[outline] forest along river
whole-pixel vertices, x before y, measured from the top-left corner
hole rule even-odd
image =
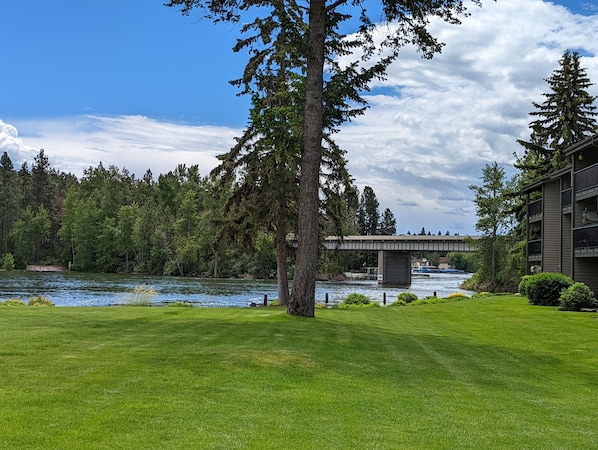
[[[149,289],[154,293],[148,296],[150,303],[157,305],[174,302],[188,302],[201,307],[248,307],[252,302],[262,306],[266,294],[270,302],[278,297],[276,281],[265,280],[216,279],[168,277],[136,275],[92,274],[70,272],[31,272],[13,271],[0,273],[0,302],[12,298],[19,298],[25,302],[32,296],[42,295],[50,300],[57,306],[98,306],[121,305],[133,302],[140,297],[136,295],[136,289]],[[430,274],[429,277],[413,277],[412,284],[409,288],[378,285],[376,281],[318,282],[316,286],[316,302],[323,304],[328,293],[329,304],[338,304],[350,293],[361,293],[382,304],[385,293],[388,304],[393,303],[401,292],[409,291],[421,298],[435,294],[439,297],[445,297],[454,292],[462,292],[469,296],[474,293],[459,288],[460,284],[472,274]]]

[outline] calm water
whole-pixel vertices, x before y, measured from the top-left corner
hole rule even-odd
[[[265,293],[270,300],[277,298],[276,281],[224,279],[204,279],[131,275],[66,273],[16,272],[0,272],[0,301],[10,298],[19,298],[26,302],[31,295],[42,295],[50,299],[57,306],[101,306],[126,304],[135,298],[135,289],[141,286],[148,286],[157,293],[151,297],[151,302],[157,304],[181,301],[189,302],[201,307],[245,307],[252,303],[262,304]],[[380,286],[374,281],[318,282],[316,288],[316,300],[323,303],[327,293],[330,304],[339,303],[349,294],[355,292],[362,293],[381,303],[385,292],[389,303],[393,302],[399,293],[406,291],[413,292],[421,298],[435,293],[440,297],[447,297],[450,293],[458,291],[470,295],[474,293],[459,288],[460,284],[471,276],[467,274],[433,274],[429,277],[414,277],[411,287],[407,289],[398,287]]]

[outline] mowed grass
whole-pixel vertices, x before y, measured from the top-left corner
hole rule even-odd
[[[152,307],[56,308],[0,307],[0,449],[196,449],[200,448],[313,449],[460,449],[594,449],[598,440],[598,315],[590,313],[565,313],[553,308],[530,306],[525,298],[505,296],[424,306],[354,310],[317,310],[315,319],[289,317],[282,308],[216,309]]]

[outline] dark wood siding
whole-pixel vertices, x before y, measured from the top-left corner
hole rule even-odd
[[[572,278],[573,274],[572,269],[573,269],[572,264],[572,218],[571,214],[566,214],[562,216],[562,232],[561,236],[562,248],[562,253],[561,257],[562,265],[562,273]]]
[[[598,258],[575,258],[575,281],[584,283],[590,287],[597,296],[598,294]]]
[[[562,235],[561,226],[562,213],[561,202],[561,191],[560,180],[555,180],[545,184],[543,196],[543,233],[542,246],[543,244],[542,257],[543,262],[542,269],[545,272],[561,272],[561,239]]]

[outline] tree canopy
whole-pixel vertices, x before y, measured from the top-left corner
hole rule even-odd
[[[250,50],[250,54],[259,56],[258,60],[251,58],[244,74],[253,77],[252,66],[272,60],[272,53],[263,50],[290,25],[293,35],[286,45],[293,48],[303,62],[300,69],[305,75],[305,90],[302,117],[301,149],[297,233],[298,241],[294,284],[288,311],[292,315],[313,316],[315,303],[315,284],[319,245],[320,180],[323,154],[322,143],[327,133],[333,133],[339,125],[361,111],[352,108],[326,109],[325,105],[334,99],[334,105],[360,103],[359,91],[367,91],[372,80],[383,77],[389,64],[398,56],[399,49],[406,45],[414,45],[426,59],[441,51],[444,44],[429,32],[428,26],[433,16],[456,25],[467,12],[462,0],[442,0],[431,2],[423,2],[416,0],[382,1],[380,18],[386,23],[386,27],[378,27],[376,21],[370,17],[365,3],[343,1],[311,0],[307,3],[279,0],[267,2],[248,0],[171,0],[166,6],[180,6],[183,14],[190,14],[195,7],[204,16],[217,22],[241,20],[242,14],[252,15],[261,32],[259,40],[253,37],[239,43]],[[343,30],[350,19],[359,21],[350,38]],[[276,20],[288,17],[294,18],[296,24],[306,24],[296,35],[292,23]],[[350,56],[350,62],[341,65],[338,58]],[[256,26],[242,27],[242,34]],[[481,5],[481,0],[471,0],[474,5]]]

